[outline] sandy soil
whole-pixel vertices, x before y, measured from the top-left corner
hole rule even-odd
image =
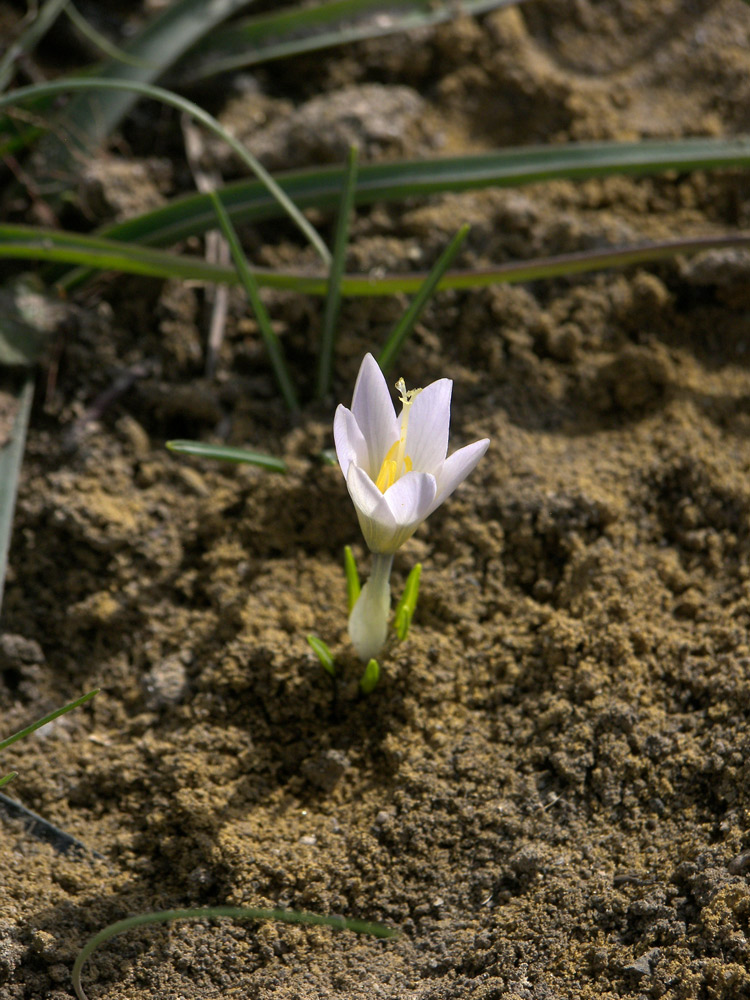
[[[325,930],[224,921],[141,930],[97,951],[83,975],[91,1000],[191,997],[581,1000],[616,997],[718,1000],[749,996],[750,870],[750,370],[750,256],[735,252],[568,280],[440,296],[428,310],[399,366],[409,385],[454,378],[452,447],[489,435],[492,449],[472,477],[395,558],[396,589],[417,559],[425,564],[420,604],[410,638],[388,651],[382,683],[370,698],[357,697],[358,665],[348,646],[341,553],[346,542],[367,563],[340,471],[320,463],[337,401],[349,402],[361,356],[381,342],[404,303],[375,300],[345,304],[334,398],[291,419],[277,398],[255,327],[240,294],[234,292],[216,378],[203,378],[206,321],[203,290],[124,279],[101,282],[69,303],[65,331],[39,384],[18,511],[0,646],[0,704],[7,733],[96,685],[102,690],[90,706],[48,727],[2,760],[20,771],[10,794],[102,855],[64,856],[29,834],[22,821],[3,821],[0,845],[0,998],[69,1000],[71,964],[82,944],[106,923],[149,909],[217,904],[281,906],[383,921],[404,932],[396,942]],[[479,19],[262,69],[258,92],[232,92],[221,110],[275,168],[337,159],[354,134],[369,159],[576,139],[738,134],[750,125],[750,9],[735,0],[558,3],[536,1]],[[462,221],[474,223],[463,265],[749,226],[750,185],[739,171],[543,185],[362,209],[354,227],[351,267],[425,267]],[[177,122],[168,116],[156,145],[142,115],[126,126],[117,157],[92,166],[79,194],[101,222],[188,187]],[[268,302],[300,386],[309,397],[321,304],[276,294]],[[286,457],[287,476],[174,457],[163,446],[173,436],[225,439]],[[246,233],[258,262],[304,259],[288,226]],[[343,670],[337,698],[305,642],[309,630],[331,641]],[[235,166],[210,147],[206,156],[230,177]],[[342,87],[359,110],[347,119]]]

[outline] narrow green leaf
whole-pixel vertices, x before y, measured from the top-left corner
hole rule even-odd
[[[88,1000],[81,984],[81,972],[86,961],[99,946],[119,934],[134,928],[146,925],[188,919],[202,920],[223,917],[246,920],[274,920],[287,923],[327,926],[339,930],[346,930],[383,939],[392,939],[401,936],[398,931],[380,924],[336,916],[330,916],[290,910],[224,906],[202,908],[166,910],[132,916],[116,922],[103,929],[91,938],[78,954],[71,973],[74,989],[78,1000]]]
[[[323,322],[321,344],[318,362],[317,393],[318,400],[323,400],[329,392],[331,381],[335,340],[341,300],[341,284],[344,273],[349,234],[349,220],[353,206],[356,186],[358,152],[356,146],[351,146],[349,153],[339,207],[333,253],[328,276],[328,287]]]
[[[132,53],[119,48],[90,24],[80,13],[71,0],[65,0],[65,14],[80,33],[114,63],[120,63],[145,71],[145,79],[155,79],[160,73],[163,65],[147,61]]]
[[[16,403],[16,410],[11,431],[7,441],[0,443],[0,609],[2,604],[4,586],[7,569],[9,552],[16,498],[28,424],[33,400],[34,380],[33,375],[27,375],[20,389],[15,391]],[[0,743],[0,749],[7,744]]]
[[[236,22],[226,28],[211,32],[188,52],[175,71],[179,83],[193,82],[224,72],[232,71],[271,60],[444,22],[457,16],[477,15],[521,0],[462,0],[460,8],[451,0],[401,0],[397,4],[380,0],[335,0],[310,6],[298,6]]]
[[[235,230],[228,215],[218,195],[212,191],[210,195],[222,232],[229,245],[234,263],[253,310],[277,381],[288,408],[293,411],[299,410],[299,403],[288,371],[279,340],[272,328],[269,316],[261,299],[257,281],[249,267]]]
[[[402,596],[397,606],[394,617],[394,627],[399,640],[404,641],[407,637],[416,607],[418,598],[421,574],[422,564],[418,563],[412,569],[407,579]]]
[[[34,227],[0,224],[0,258],[61,262],[160,278],[166,277],[215,283],[238,284],[236,269],[210,265],[201,259],[108,239]],[[750,245],[750,231],[726,235],[676,239],[621,248],[579,252],[462,271],[446,272],[436,289],[469,289],[507,283],[517,283],[643,264],[684,254],[693,254],[715,249],[744,248]],[[343,296],[370,297],[417,292],[427,276],[419,272],[389,275],[351,274],[342,278],[341,291]],[[327,277],[292,271],[274,271],[255,267],[251,269],[259,286],[318,296],[326,295]],[[64,289],[75,288],[89,273],[71,272],[58,285]]]
[[[382,371],[387,372],[402,349],[416,322],[449,266],[459,251],[469,232],[469,225],[463,225],[435,263],[416,295],[404,314],[389,335],[377,359]]]
[[[181,280],[194,280],[235,284],[239,282],[234,268],[213,266],[198,258],[95,236],[38,227],[0,224],[0,257],[19,260],[24,259],[80,265],[97,270],[107,270],[159,278],[169,277]],[[61,282],[58,286],[66,290],[66,282]],[[71,288],[78,284],[73,280]],[[324,284],[321,280],[321,295]]]
[[[671,170],[685,171],[750,166],[750,138],[688,139],[661,141],[582,143],[511,148],[470,155],[359,165],[355,203],[359,205],[450,192],[496,187],[505,188],[558,179],[578,180],[596,176],[656,174]],[[167,246],[214,227],[215,217],[207,195],[191,194],[173,200],[168,204],[138,217],[108,227],[99,234],[113,239]],[[345,169],[335,166],[286,172],[277,176],[276,181],[300,209],[335,210],[339,198]],[[222,187],[221,198],[234,223],[257,223],[281,216],[279,205],[259,181],[243,180]]]
[[[47,0],[39,10],[18,39],[7,48],[0,62],[0,92],[5,90],[13,77],[16,63],[22,56],[31,52],[44,35],[55,22],[68,0]]]
[[[172,440],[166,442],[166,448],[175,453],[236,463],[243,463],[255,465],[273,471],[283,473],[287,472],[287,465],[283,460],[269,455],[240,448],[188,440]]]
[[[212,28],[234,14],[251,5],[251,0],[174,0],[146,24],[141,31],[121,46],[132,61],[126,66],[118,56],[96,69],[101,83],[88,94],[79,94],[66,108],[56,123],[55,133],[50,135],[44,152],[51,165],[61,172],[75,164],[75,157],[82,151],[89,155],[116,129],[137,99],[137,85],[153,82],[193,44]],[[69,78],[58,82],[64,90],[78,81]],[[119,82],[117,87],[107,86]]]
[[[380,669],[377,659],[371,658],[367,665],[360,681],[360,689],[363,694],[368,695],[372,693],[379,682],[380,674]]]
[[[213,117],[197,105],[178,95],[159,87],[133,81],[97,78],[86,79],[70,79],[18,88],[11,94],[0,98],[0,108],[46,96],[79,91],[109,91],[131,93],[156,100],[186,113],[224,141],[240,158],[284,209],[304,234],[326,264],[330,264],[330,254],[320,236],[258,160]]]
[[[6,785],[12,780],[18,776],[18,772],[14,771],[9,773],[0,779],[0,788]]]
[[[344,549],[344,560],[347,591],[348,611],[351,612],[361,592],[361,586],[355,558],[350,546],[346,545]]]
[[[54,711],[20,731],[0,742],[0,752],[12,744],[28,735],[57,718],[81,706],[90,700],[100,692],[98,688],[91,691],[79,698]]]
[[[332,678],[336,678],[336,668],[334,658],[327,644],[323,640],[311,634],[307,638],[308,643],[318,658],[322,667]]]

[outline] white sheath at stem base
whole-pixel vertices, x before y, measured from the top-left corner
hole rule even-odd
[[[390,575],[393,559],[393,554],[373,553],[370,579],[364,586],[350,614],[348,625],[349,636],[360,659],[365,662],[378,657],[386,642],[388,633],[388,620],[390,609]]]

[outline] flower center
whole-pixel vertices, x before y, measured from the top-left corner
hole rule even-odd
[[[423,389],[417,388],[407,391],[404,379],[400,378],[396,384],[402,406],[401,435],[390,447],[384,459],[376,480],[376,486],[383,494],[398,479],[406,472],[411,471],[413,467],[412,459],[405,452],[410,408],[416,397]]]

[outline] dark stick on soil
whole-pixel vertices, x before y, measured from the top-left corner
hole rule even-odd
[[[56,852],[66,855],[77,853],[87,854],[102,860],[103,856],[73,836],[66,833],[26,807],[0,793],[0,814],[9,819],[21,819],[25,821],[26,831],[34,837],[51,845]]]

